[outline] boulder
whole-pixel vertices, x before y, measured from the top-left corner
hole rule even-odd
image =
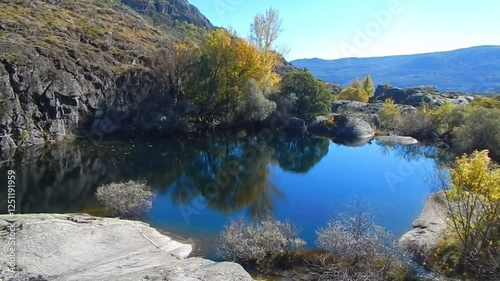
[[[41,214],[33,215],[0,216],[0,252],[8,253],[9,224],[13,222],[16,227],[16,241],[17,267],[15,273],[9,271],[7,255],[0,255],[0,280],[19,280],[40,275],[39,279],[34,280],[76,281],[93,280],[97,281],[158,280],[238,280],[245,281],[253,278],[238,264],[228,262],[218,263],[200,258],[187,258],[193,246],[174,241],[143,222],[106,218],[100,218],[77,214]]]
[[[430,195],[427,200],[420,215],[413,223],[413,229],[404,234],[399,241],[399,245],[406,251],[418,262],[422,262],[427,255],[432,252],[432,251],[443,238],[444,232],[447,226],[446,217],[447,211],[445,198],[443,192],[438,192]]]
[[[389,85],[379,85],[370,101],[371,102],[383,101],[387,99],[393,99],[396,104],[402,104],[417,107],[423,104],[428,104],[434,106],[440,106],[446,103],[450,103],[456,105],[462,105],[467,104],[474,98],[461,93],[451,92],[439,92],[436,88],[432,87],[424,86],[408,88],[403,89],[403,88],[394,87]]]
[[[381,136],[377,137],[377,140],[383,144],[388,145],[396,145],[394,144],[409,145],[418,144],[418,140],[412,137],[407,136],[403,136],[392,135],[388,136]]]
[[[334,115],[335,121],[335,136],[339,138],[348,139],[370,139],[375,136],[375,132],[369,123],[361,118],[352,116],[342,115],[338,114]]]
[[[307,131],[307,127],[305,121],[302,119],[294,117],[289,117],[284,120],[285,128],[285,130],[290,132],[297,133],[303,133]]]

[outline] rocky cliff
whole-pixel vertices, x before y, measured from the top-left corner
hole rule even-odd
[[[165,130],[166,122],[176,114],[168,89],[152,70],[154,53],[174,40],[188,36],[198,37],[211,27],[210,22],[185,0],[160,1],[130,0],[118,1],[50,0],[16,1],[0,0],[0,150],[15,146],[26,146],[79,136],[97,138],[103,135],[121,132],[143,131],[152,132]]]

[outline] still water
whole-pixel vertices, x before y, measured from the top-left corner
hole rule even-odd
[[[419,146],[385,146],[375,141],[362,146],[352,147],[334,143],[330,140],[322,138],[278,136],[268,143],[257,142],[255,137],[243,135],[236,137],[179,138],[147,142],[134,140],[120,141],[107,141],[96,146],[88,142],[66,143],[3,154],[0,172],[6,176],[8,168],[17,171],[17,213],[49,213],[84,212],[103,216],[103,209],[94,197],[95,190],[101,185],[117,181],[144,180],[157,191],[153,207],[146,220],[154,226],[182,236],[200,240],[208,251],[228,218],[239,216],[254,218],[270,213],[281,220],[289,220],[301,229],[301,235],[313,248],[316,229],[343,212],[358,198],[365,208],[373,212],[379,223],[398,236],[411,227],[411,223],[418,215],[430,191],[424,179],[434,169],[437,150],[431,147]],[[5,196],[1,196],[0,205],[2,214],[7,209]],[[2,193],[7,189],[2,181]]]

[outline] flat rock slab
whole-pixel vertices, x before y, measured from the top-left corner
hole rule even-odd
[[[175,241],[164,235],[160,234],[157,230],[142,222],[108,218],[98,218],[87,215],[71,214],[66,215],[56,214],[41,214],[39,215],[19,215],[12,217],[7,215],[0,215],[0,251],[5,254],[9,251],[7,226],[13,217],[16,220],[16,249],[18,272],[14,275],[9,272],[7,254],[0,255],[0,280],[7,280],[12,277],[19,281],[26,277],[39,275],[48,280],[65,281],[104,280],[108,281],[119,280],[187,280],[252,280],[251,276],[239,265],[234,263],[219,263],[199,258],[186,258],[192,252],[192,246]]]
[[[418,140],[415,139],[415,138],[407,136],[399,136],[393,135],[395,136],[381,136],[377,137],[377,140],[384,144],[391,145],[397,144],[404,145],[409,145],[418,144]]]

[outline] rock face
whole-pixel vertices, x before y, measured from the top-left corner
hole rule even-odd
[[[8,236],[7,227],[14,217],[17,228],[16,235],[17,270],[15,274],[9,272],[6,255],[0,256],[0,279],[7,280],[12,277],[20,279],[29,276],[42,275],[43,279],[59,281],[83,281],[88,280],[103,281],[170,280],[174,281],[195,280],[239,280],[244,281],[253,279],[239,264],[226,262],[219,263],[199,258],[186,258],[192,250],[191,246],[174,241],[142,222],[105,218],[98,218],[85,215],[65,215],[45,214],[43,215],[19,215],[12,217],[5,215],[0,216],[0,248],[2,253],[8,253]]]
[[[388,85],[379,85],[376,90],[373,97],[370,100],[370,102],[383,101],[387,99],[393,99],[398,104],[402,104],[417,107],[423,104],[435,105],[440,106],[448,102],[455,105],[467,104],[474,99],[473,97],[458,93],[440,93],[435,87],[425,87],[427,86],[408,88],[404,89],[395,87]]]
[[[332,112],[340,114],[344,112],[351,112],[367,114],[378,114],[383,107],[383,102],[367,103],[356,101],[339,100],[341,101],[334,101],[332,104]],[[414,107],[408,105],[396,104],[397,107],[401,112],[418,110]]]
[[[175,20],[182,21],[201,27],[214,27],[211,23],[195,6],[191,5],[188,1],[184,0],[122,0],[122,4],[123,3],[131,7],[135,10],[139,12],[151,15],[158,13],[167,15]]]
[[[429,254],[443,237],[444,231],[447,226],[446,217],[447,212],[445,202],[444,194],[440,192],[431,194],[427,200],[421,213],[417,219],[413,223],[413,230],[406,233],[400,238],[399,243],[402,248],[411,254],[414,259],[418,262],[422,262],[425,256]]]
[[[178,104],[170,86],[155,69],[157,52],[187,32],[183,25],[190,21],[200,27],[191,32],[198,36],[211,25],[198,11],[185,0],[160,1],[124,0],[130,7],[116,1],[85,1],[81,0],[53,1],[32,0],[34,1],[0,2],[0,88],[0,150],[17,146],[29,146],[79,136],[98,139],[105,135],[120,133],[143,133],[148,134],[167,133],[178,130],[183,131],[186,124],[184,115],[191,107],[187,104]],[[154,27],[150,22],[153,18],[163,21]],[[31,14],[31,19],[22,15],[17,13]]]

